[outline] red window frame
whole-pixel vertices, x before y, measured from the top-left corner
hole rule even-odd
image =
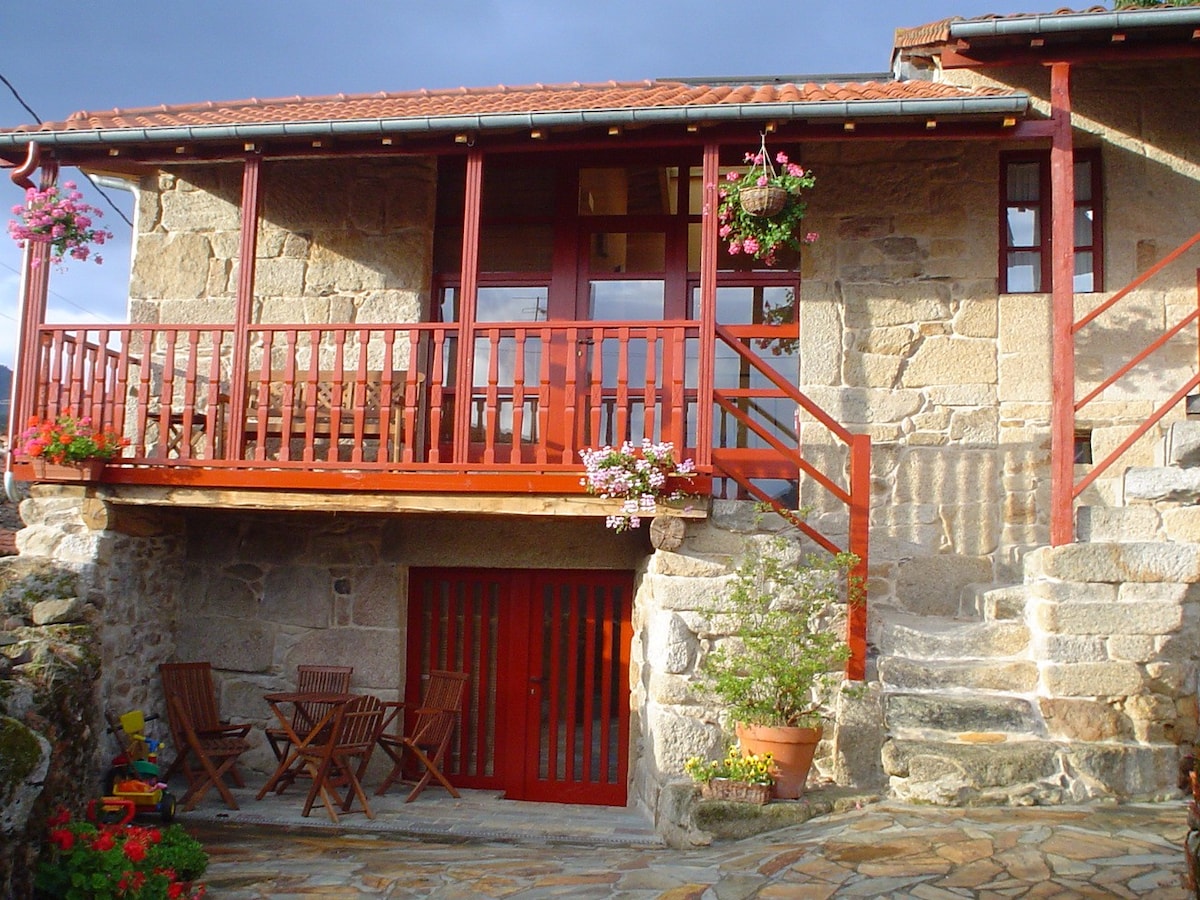
[[[1000,293],[1046,293],[1050,291],[1052,267],[1051,238],[1053,216],[1050,179],[1050,154],[1048,150],[1004,152],[1000,157],[999,213],[999,249],[998,268]],[[1104,291],[1103,262],[1103,201],[1101,155],[1099,149],[1076,149],[1075,164],[1086,163],[1090,165],[1090,199],[1075,199],[1075,210],[1090,210],[1092,217],[1091,242],[1080,244],[1077,232],[1075,250],[1077,254],[1090,253],[1092,260],[1092,286],[1086,290],[1076,289],[1077,294]],[[1040,261],[1038,290],[1030,291],[1011,289],[1009,282],[1009,255],[1018,252],[1039,253]],[[1032,163],[1038,166],[1038,199],[1031,201],[1009,202],[1008,197],[1010,165]],[[1032,208],[1037,210],[1039,228],[1034,243],[1027,245],[1011,243],[1009,239],[1008,211],[1015,208]]]

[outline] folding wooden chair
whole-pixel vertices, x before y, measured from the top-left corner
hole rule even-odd
[[[299,665],[297,669],[296,693],[319,693],[344,694],[349,692],[353,666],[342,666]],[[294,733],[304,734],[328,712],[329,703],[297,703],[294,708],[292,722]],[[285,729],[278,727],[267,727],[265,733],[269,744],[278,761],[283,759],[291,742]]]
[[[170,663],[160,664],[159,670],[162,681],[164,696],[176,696],[185,715],[198,737],[206,739],[213,738],[245,738],[251,728],[251,724],[230,724],[220,718],[211,664],[206,662]],[[176,756],[164,776],[164,780],[183,769],[183,746],[176,737]],[[244,786],[244,782],[235,765],[229,773],[238,787]]]
[[[367,768],[385,712],[384,705],[375,696],[365,695],[349,701],[338,711],[324,741],[299,747],[299,755],[312,780],[302,814],[308,816],[318,796],[333,822],[338,823],[338,806],[344,814],[349,812],[357,796],[367,817],[373,819],[374,815],[361,786],[361,778]]]
[[[168,693],[166,697],[170,728],[176,749],[176,764],[187,780],[187,789],[180,801],[184,810],[191,811],[211,787],[215,787],[227,805],[234,810],[240,808],[223,779],[227,773],[241,784],[235,766],[238,757],[250,748],[249,742],[242,736],[214,735],[200,735],[184,699],[180,694]]]
[[[429,673],[429,680],[422,706],[414,711],[411,734],[402,733],[404,703],[385,704],[394,709],[381,728],[377,742],[392,761],[392,769],[376,793],[381,796],[396,780],[404,780],[401,771],[406,750],[424,770],[405,802],[411,802],[422,792],[432,779],[436,779],[453,797],[458,798],[460,794],[441,772],[441,767],[461,711],[464,693],[469,676],[465,673],[434,670]],[[393,722],[397,722],[397,732],[385,733]]]

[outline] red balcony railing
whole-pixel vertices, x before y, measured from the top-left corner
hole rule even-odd
[[[461,359],[459,328],[453,324],[342,326],[255,325],[249,334],[247,359],[234,361],[234,330],[227,326],[42,326],[37,350],[34,416],[84,415],[127,436],[131,447],[113,466],[127,474],[154,468],[192,469],[199,482],[220,483],[222,470],[440,472],[492,470],[579,474],[579,449],[627,440],[670,440],[686,451],[695,441],[697,340],[696,323],[562,323],[477,325],[465,367]],[[239,378],[246,402],[240,411],[230,404]],[[466,427],[456,427],[459,402],[467,403]]]

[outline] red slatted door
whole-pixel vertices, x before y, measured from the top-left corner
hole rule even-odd
[[[457,786],[502,790],[509,799],[625,805],[629,734],[628,675],[633,577],[631,572],[554,570],[413,569],[410,576],[408,671],[408,701],[419,701],[423,674],[437,667],[469,672],[471,677],[463,718],[445,771]]]

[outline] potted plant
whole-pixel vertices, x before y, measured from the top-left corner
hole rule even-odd
[[[89,417],[78,418],[64,415],[52,420],[35,418],[30,420],[25,431],[20,435],[16,450],[17,454],[33,463],[35,477],[40,479],[77,481],[96,480],[107,461],[118,455],[129,442],[114,431],[94,429]]]
[[[745,161],[750,165],[744,173],[729,171],[718,190],[718,210],[719,234],[731,255],[744,254],[762,260],[769,266],[776,265],[781,250],[789,248],[798,252],[804,244],[811,244],[819,238],[815,232],[801,233],[802,221],[808,209],[802,193],[815,185],[815,174],[790,161],[785,152],[778,152],[773,160],[766,149],[765,136],[759,152],[746,154]]]
[[[679,483],[689,481],[695,472],[692,460],[677,462],[674,457],[674,448],[672,442],[654,443],[645,438],[639,448],[626,440],[619,449],[607,445],[599,450],[583,449],[580,454],[586,470],[581,482],[590,494],[623,501],[620,511],[607,517],[606,526],[619,532],[640,526],[642,517],[655,516],[658,502],[667,499],[679,499],[685,496]]]
[[[774,779],[774,761],[770,754],[760,755],[742,752],[737,746],[731,746],[722,760],[713,760],[691,757],[685,762],[684,769],[701,787],[702,795],[707,799],[717,799],[764,804],[769,801]]]
[[[92,258],[98,265],[104,261],[100,254],[92,255],[90,244],[102,245],[113,237],[112,231],[94,227],[94,218],[103,217],[103,211],[83,202],[83,196],[74,182],[64,182],[62,193],[55,184],[42,189],[31,187],[26,190],[26,205],[12,207],[12,212],[18,218],[8,221],[8,231],[22,249],[29,241],[49,243],[51,247],[51,262],[61,266],[65,256],[82,261]]]
[[[849,553],[801,558],[798,550],[782,536],[749,542],[728,589],[710,612],[714,644],[699,666],[707,691],[722,705],[736,732],[742,751],[759,755],[771,754],[776,765],[775,796],[786,799],[801,797],[815,751],[822,734],[823,711],[842,676],[844,662],[849,658],[849,646],[829,627],[855,557]]]

